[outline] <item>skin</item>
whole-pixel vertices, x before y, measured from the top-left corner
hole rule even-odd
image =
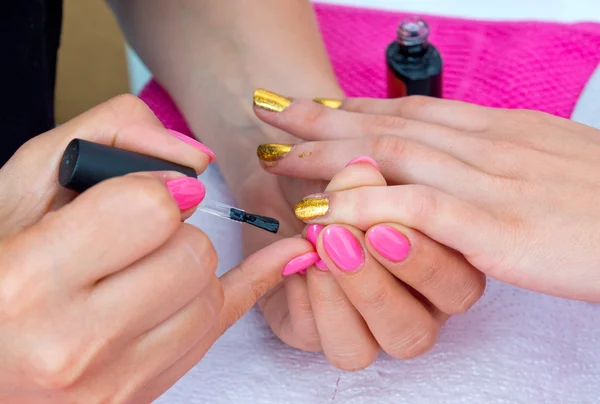
[[[434,346],[441,326],[452,314],[465,313],[483,293],[486,284],[483,274],[473,268],[463,257],[414,230],[395,224],[391,224],[409,239],[411,246],[410,256],[401,262],[391,262],[382,257],[370,244],[364,231],[355,226],[355,220],[326,222],[343,224],[360,243],[364,261],[356,271],[346,272],[338,268],[323,246],[323,232],[318,238],[317,251],[329,270],[323,271],[311,266],[306,276],[295,275],[285,279],[283,286],[271,292],[260,302],[260,306],[273,330],[283,341],[294,347],[311,351],[323,351],[327,359],[338,368],[351,371],[367,367],[375,360],[380,349],[397,358],[406,359],[420,355]],[[380,172],[369,164],[355,164],[344,169],[334,176],[325,193],[341,193],[364,187],[385,187],[386,181]],[[366,211],[364,220],[369,220],[370,213]],[[407,286],[408,285],[421,296],[416,296]]]
[[[296,153],[310,153],[310,159],[297,159],[286,156],[276,167],[267,168],[271,173],[314,180],[330,179],[351,157],[368,152],[379,164],[389,186],[362,187],[329,194],[330,211],[314,223],[351,223],[363,231],[380,222],[402,223],[463,254],[473,266],[495,279],[535,291],[565,298],[595,302],[600,301],[599,242],[598,185],[600,181],[600,130],[535,111],[493,109],[454,101],[415,97],[393,100],[354,99],[345,101],[342,110],[329,109],[309,101],[298,100],[282,113],[257,112],[260,118],[307,141],[296,146]],[[334,140],[317,141],[325,131]]]
[[[297,141],[293,136],[261,122],[253,114],[251,101],[254,89],[265,88],[286,95],[308,98],[321,97],[339,99],[344,97],[334,75],[319,33],[311,4],[306,0],[261,0],[259,8],[254,0],[136,0],[110,2],[129,41],[160,83],[166,88],[182,112],[195,135],[216,153],[220,171],[239,204],[249,211],[278,218],[281,223],[280,236],[270,235],[247,226],[243,229],[245,254],[249,254],[283,237],[292,237],[302,233],[305,225],[294,217],[293,206],[303,196],[324,190],[330,178],[315,181],[268,175],[255,161],[256,146],[261,143]],[[304,327],[305,323],[314,325],[311,309],[298,309],[307,316],[294,317],[293,326],[280,320],[287,312],[287,304],[285,310],[267,318],[277,335],[292,346],[313,351],[321,349],[321,340],[315,336],[314,326]],[[333,364],[350,369],[363,367],[372,361],[373,354],[355,347],[365,359],[341,365],[335,359]],[[454,260],[454,253],[441,248],[437,255],[442,262]],[[291,280],[277,287],[274,296],[287,295]],[[416,266],[426,272],[431,264],[424,261]],[[323,141],[330,136],[321,132]],[[289,307],[290,314],[299,310]]]
[[[176,177],[176,173],[147,173],[130,175],[105,181],[78,196],[57,184],[57,170],[62,152],[71,139],[77,137],[155,156],[193,167],[200,173],[208,164],[208,155],[170,135],[144,104],[133,96],[123,96],[105,103],[69,122],[26,143],[0,171],[0,186],[5,190],[0,197],[0,377],[0,401],[8,403],[131,403],[152,402],[197,363],[222,333],[255,304],[257,299],[280,281],[282,268],[293,258],[314,249],[303,239],[285,239],[252,255],[221,278],[216,278],[217,255],[211,243],[203,232],[182,222],[194,209],[182,213],[164,183]]]
[[[324,189],[326,183],[299,181],[269,176],[256,163],[256,145],[267,142],[290,141],[293,137],[260,122],[252,112],[252,95],[256,88],[265,87],[284,94],[293,94],[311,98],[315,96],[337,98],[344,96],[334,75],[320,36],[311,3],[306,0],[261,0],[259,7],[254,0],[133,0],[123,1],[113,0],[111,4],[129,41],[160,83],[168,90],[197,137],[215,152],[219,160],[219,168],[236,199],[246,210],[279,218],[282,224],[280,234],[289,238],[302,232],[303,225],[294,218],[291,207],[302,195]],[[245,228],[245,251],[250,253],[271,243],[278,238]]]

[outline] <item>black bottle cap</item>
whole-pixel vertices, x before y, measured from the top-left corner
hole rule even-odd
[[[197,174],[193,168],[188,167],[157,158],[130,151],[91,142],[80,139],[74,139],[67,146],[61,160],[59,168],[59,182],[61,186],[80,193],[104,180],[136,172],[159,171],[174,171],[179,172],[187,176],[196,178]]]

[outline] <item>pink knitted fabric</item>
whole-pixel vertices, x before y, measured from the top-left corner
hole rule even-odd
[[[570,117],[578,96],[600,60],[600,25],[591,23],[569,25],[554,23],[528,22],[490,22],[426,16],[432,32],[431,41],[441,52],[444,62],[444,98],[461,100],[487,106],[509,108],[523,108],[543,111],[562,117]],[[393,39],[398,24],[405,15],[401,13],[317,4],[315,8],[330,57],[341,84],[348,96],[385,97],[385,48]],[[189,134],[189,129],[174,103],[157,82],[151,81],[140,95],[167,127]]]

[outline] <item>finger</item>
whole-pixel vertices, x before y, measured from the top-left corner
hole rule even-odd
[[[122,95],[99,105],[78,117],[62,125],[59,131],[51,131],[37,138],[40,149],[45,149],[49,154],[49,159],[57,166],[66,145],[74,138],[79,138],[156,157],[194,168],[199,173],[203,172],[208,164],[214,157],[206,147],[202,145],[185,138],[176,132],[166,130],[147,105],[136,97],[131,95]]]
[[[499,236],[499,222],[488,213],[480,208],[457,198],[426,186],[418,185],[405,185],[389,187],[364,187],[343,191],[309,196],[297,204],[295,212],[297,217],[305,222],[325,225],[337,223],[350,224],[364,231],[376,224],[388,222],[398,223],[421,232],[427,236],[462,253],[469,258],[490,253],[496,243],[500,243]],[[490,235],[484,239],[479,235],[483,233]]]
[[[335,175],[327,186],[326,191],[329,192],[339,191],[364,186],[383,186],[387,185],[385,179],[381,173],[378,165],[376,161],[367,156],[360,156],[351,160],[346,164],[345,168]]]
[[[333,140],[359,138],[365,136],[376,136],[386,134],[397,133],[402,129],[402,133],[422,136],[427,132],[433,132],[440,137],[451,132],[449,128],[406,119],[389,115],[370,115],[329,108],[320,104],[307,100],[296,100],[282,112],[274,112],[255,107],[255,113],[262,120],[269,124],[304,140]]]
[[[480,106],[459,101],[420,96],[409,96],[395,99],[351,98],[344,100],[340,108],[346,111],[367,114],[397,116],[406,119],[434,124],[465,131],[480,132],[487,130],[490,124],[490,108]]]
[[[296,145],[293,153],[289,153],[278,161],[276,165],[266,169],[271,173],[293,177],[316,180],[327,180],[333,178],[349,161],[358,155],[367,155],[372,157],[378,164],[383,175],[390,184],[405,184],[416,183],[430,186],[455,195],[468,196],[474,198],[484,192],[491,182],[490,177],[469,165],[449,155],[394,135],[339,141],[309,142]],[[305,154],[306,158],[295,158],[299,154]],[[446,179],[453,178],[452,182]]]
[[[90,371],[75,385],[71,389],[72,396],[84,397],[89,400],[93,398],[95,402],[149,402],[152,400],[138,401],[139,396],[155,398],[169,388],[163,384],[163,390],[153,390],[161,383],[163,374],[170,369],[212,330],[223,303],[223,291],[216,276],[213,276],[201,294],[165,321],[146,333],[130,342],[124,349],[106,358],[101,364]],[[128,382],[116,385],[114,379],[116,374]]]
[[[356,113],[329,108],[314,102],[297,100],[282,112],[273,112],[256,110],[258,116],[266,122],[304,140],[343,140],[360,139],[369,143],[367,146],[362,145],[362,154],[370,155],[383,166],[385,156],[392,161],[406,152],[405,148],[411,150],[415,147],[406,147],[407,143],[417,144],[426,150],[445,155],[486,172],[494,172],[494,164],[490,164],[490,158],[499,159],[489,152],[493,142],[489,142],[495,135],[492,131],[478,132],[468,132],[441,125],[413,120],[391,115],[376,115]],[[327,166],[327,159],[316,155],[313,149],[304,145],[296,145],[290,154],[293,145],[267,145],[259,146],[258,153],[265,167],[281,166],[286,155],[304,157],[304,162],[293,162],[305,164],[317,161],[313,171]],[[345,147],[336,142],[334,152]],[[357,152],[358,144],[354,143],[353,153]],[[366,141],[365,137],[375,139]]]
[[[280,240],[251,255],[237,266],[229,271],[220,278],[225,292],[225,305],[220,317],[220,331],[223,332],[233,324],[244,314],[269,290],[275,287],[282,280],[282,270],[291,260],[314,250],[310,243],[299,238]]]
[[[310,269],[307,274],[308,288],[311,305],[318,330],[323,351],[328,361],[337,368],[349,371],[359,370],[365,368],[375,361],[379,350],[379,346],[361,315],[345,295],[343,290],[330,272],[316,269]]]
[[[383,223],[372,227],[366,232],[365,245],[370,254],[384,267],[404,283],[410,286],[422,295],[436,307],[443,312],[452,315],[466,312],[483,294],[485,287],[485,276],[466,261],[462,255],[430,239],[419,232],[394,223]]]
[[[295,348],[311,352],[317,352],[321,350],[321,344],[311,305],[305,276],[291,276],[286,278],[274,293],[262,299],[259,303],[267,322],[277,337],[286,344]]]
[[[281,272],[289,261],[308,252],[314,251],[310,243],[299,238],[292,238],[278,241],[246,258],[241,264],[231,270],[221,277],[221,282],[224,292],[224,304],[216,322],[209,332],[187,353],[156,379],[152,383],[144,393],[148,396],[161,393],[171,386],[200,361],[213,343],[220,337],[223,332],[249,310],[266,291],[275,287],[282,278]]]
[[[36,282],[45,283],[38,276],[52,276],[47,285],[54,285],[57,279],[64,283],[63,287],[90,284],[135,262],[164,244],[181,225],[181,217],[177,204],[163,183],[153,175],[133,175],[109,180],[90,189],[70,204],[49,215],[37,224],[26,229],[11,241],[15,243],[15,251],[23,251],[23,254],[12,254],[11,258],[21,269],[17,272],[19,279],[37,279]]]
[[[2,200],[3,206],[14,212],[12,221],[22,222],[20,227],[26,227],[36,222],[49,208],[54,209],[63,205],[72,199],[75,194],[62,188],[57,181],[60,160],[68,143],[75,138],[79,138],[156,157],[194,168],[198,174],[203,172],[213,155],[206,147],[192,140],[183,141],[167,131],[145,104],[134,96],[128,95],[118,97],[98,106],[76,118],[26,143],[0,171],[0,182],[2,186],[11,189],[11,193]]]
[[[198,296],[213,276],[217,265],[217,256],[211,242],[203,232],[191,225],[183,224],[175,234],[164,244],[152,253],[139,260],[126,269],[101,280],[92,291],[88,301],[91,306],[95,308],[95,322],[110,334],[108,338],[115,344],[125,343],[158,325],[170,317]]]
[[[321,234],[317,245],[319,254],[327,265],[345,295],[362,316],[382,349],[392,356],[407,359],[418,355],[428,350],[435,344],[439,330],[439,325],[427,308],[423,305],[388,271],[367,252],[363,244],[364,233],[350,226],[332,225],[325,228]]]

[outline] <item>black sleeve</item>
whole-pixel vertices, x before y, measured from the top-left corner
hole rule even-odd
[[[17,1],[4,1],[0,7],[0,166],[4,164],[21,145],[31,138],[54,127],[54,99],[57,53],[59,47],[62,18],[62,0],[19,0]]]

